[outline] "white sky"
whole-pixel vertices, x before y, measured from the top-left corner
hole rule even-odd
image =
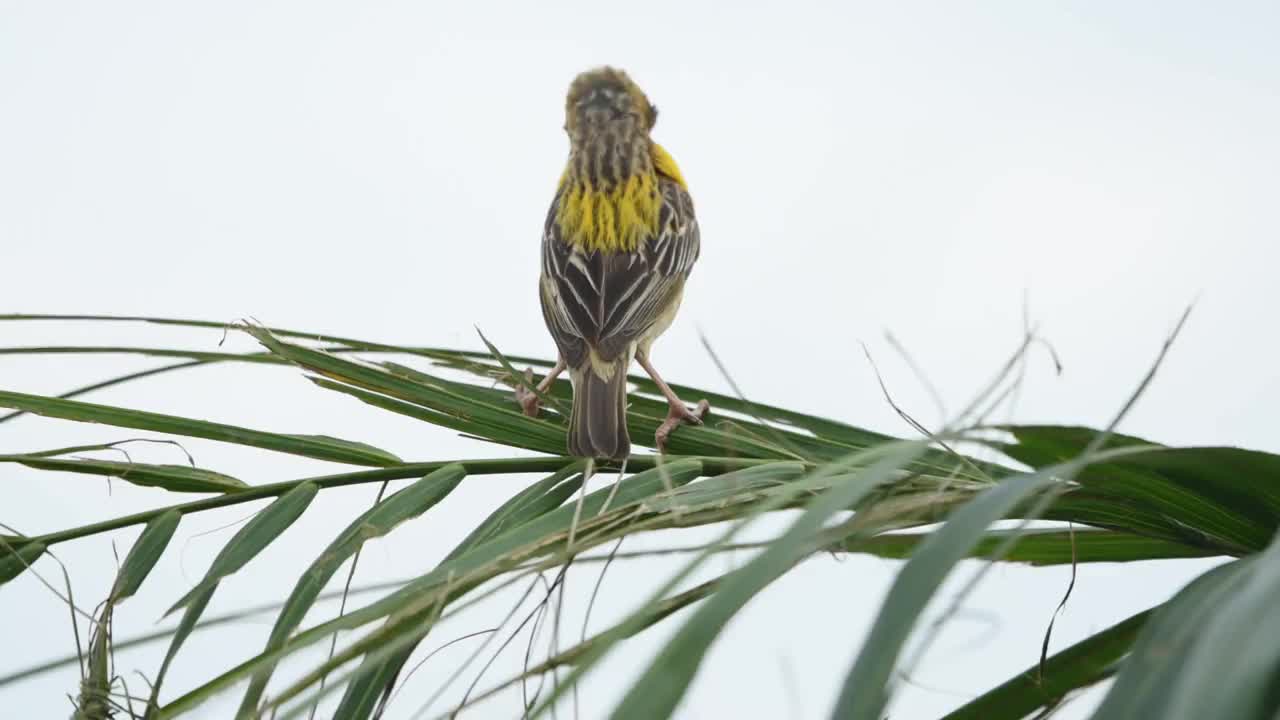
[[[565,155],[562,96],[574,73],[604,62],[626,68],[662,110],[655,136],[677,157],[692,187],[703,230],[703,257],[689,284],[681,317],[655,349],[655,363],[673,381],[725,389],[697,337],[703,329],[750,396],[901,435],[907,432],[884,402],[858,343],[868,341],[899,401],[933,423],[938,414],[903,362],[882,341],[886,328],[902,339],[954,410],[993,373],[1020,338],[1024,300],[1066,364],[1059,378],[1043,356],[1034,364],[1015,417],[1023,421],[1103,425],[1139,379],[1186,303],[1199,298],[1192,320],[1157,381],[1123,429],[1166,443],[1239,445],[1280,453],[1272,422],[1280,397],[1274,321],[1280,167],[1280,8],[1273,3],[783,3],[607,5],[603,3],[117,3],[0,2],[0,312],[89,312],[239,319],[403,343],[475,346],[474,324],[509,353],[551,354],[535,296],[539,229]],[[822,717],[898,564],[871,558],[811,561],[755,601],[714,648],[679,716]],[[372,442],[414,460],[502,452],[323,392],[284,369],[209,368],[99,393],[90,399],[289,432],[322,432]],[[892,708],[894,720],[933,717],[1036,660],[1044,625],[1066,584],[1067,570],[998,567],[935,646]],[[6,467],[0,480],[0,521],[34,534],[174,502],[161,492]],[[356,584],[422,572],[522,481],[477,477],[432,513],[369,546]],[[1203,561],[1084,567],[1053,640],[1056,649],[1166,597],[1206,565]],[[284,598],[296,575],[377,490],[364,486],[321,499],[293,530],[221,591],[211,612]],[[117,613],[119,636],[143,632],[202,572],[232,530],[196,535],[246,516],[240,508],[190,518],[146,587]],[[29,575],[0,589],[0,673],[73,650],[65,608]],[[215,348],[219,333],[122,326],[4,324],[0,345],[113,343]],[[0,388],[52,393],[147,364],[129,358],[0,358]],[[233,664],[265,638],[270,619],[192,639],[166,683],[169,698]],[[199,463],[259,483],[327,472],[332,465],[190,440]],[[582,717],[602,717],[677,621],[617,652],[582,692]],[[135,437],[136,432],[27,419],[0,427],[0,452]],[[84,607],[95,605],[112,579],[112,549],[102,536],[57,547]],[[616,565],[604,586],[592,627],[619,616],[670,562]],[[65,714],[75,672],[48,675],[0,695],[35,718]],[[462,644],[425,665],[393,708],[406,718],[468,652]],[[434,634],[428,648],[493,620],[498,606]],[[571,575],[572,628],[596,571]],[[119,655],[122,667],[153,670],[163,648]],[[477,709],[475,717],[512,717],[520,700],[511,695]],[[523,645],[485,677],[496,682],[518,666]],[[137,448],[135,458],[174,462],[172,449]],[[200,714],[227,717],[236,697]],[[137,529],[113,535],[123,553]],[[1062,715],[1084,717],[1089,700]]]

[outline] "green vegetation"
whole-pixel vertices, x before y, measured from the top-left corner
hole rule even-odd
[[[1016,380],[1003,373],[953,425],[917,439],[901,439],[731,396],[676,385],[683,398],[709,398],[715,413],[703,427],[682,427],[671,439],[669,456],[632,455],[616,485],[585,493],[584,475],[618,470],[563,456],[567,380],[555,383],[539,419],[526,418],[512,400],[513,370],[550,367],[546,360],[382,343],[243,325],[265,350],[250,354],[125,347],[0,348],[0,354],[135,354],[176,359],[176,364],[79,389],[59,398],[0,390],[6,423],[23,413],[230,443],[357,466],[352,472],[254,485],[210,469],[81,458],[110,444],[0,455],[0,461],[48,471],[95,474],[202,498],[35,537],[0,535],[0,584],[21,576],[55,546],[136,525],[145,529],[123,560],[115,587],[97,610],[88,652],[65,662],[82,664],[84,680],[77,690],[77,717],[179,717],[219,693],[240,693],[239,717],[303,717],[321,697],[340,696],[336,718],[375,718],[416,651],[441,620],[500,589],[550,571],[559,583],[568,564],[612,557],[593,553],[636,533],[714,525],[716,538],[685,553],[671,577],[655,577],[649,595],[628,618],[530,664],[523,674],[482,685],[468,702],[552,673],[559,679],[527,699],[529,717],[547,716],[609,654],[659,622],[678,627],[656,658],[638,670],[618,707],[586,709],[588,717],[655,718],[673,714],[719,633],[753,597],[817,552],[866,553],[905,560],[837,696],[826,701],[830,717],[881,720],[894,691],[909,635],[933,633],[920,616],[956,565],[967,557],[1038,565],[1222,557],[1221,563],[1158,605],[1058,652],[953,711],[947,718],[1011,719],[1040,716],[1078,690],[1115,678],[1094,718],[1273,718],[1280,701],[1280,583],[1280,456],[1234,448],[1175,448],[1102,429],[1043,426],[983,426],[983,414]],[[78,397],[101,387],[210,363],[293,365],[323,390],[523,452],[507,459],[399,458],[384,450],[347,439],[286,434],[87,402]],[[349,522],[317,556],[298,562],[296,586],[281,605],[245,611],[275,614],[267,644],[243,649],[243,663],[211,671],[204,684],[179,695],[164,687],[165,672],[191,633],[241,618],[204,615],[221,581],[241,570],[306,512],[313,499],[333,487],[412,479]],[[529,480],[430,571],[389,586],[363,589],[346,613],[307,625],[308,612],[367,540],[394,532],[403,522],[432,523],[433,506],[473,475],[526,475]],[[265,498],[268,502],[228,540],[195,588],[173,602],[177,625],[143,638],[111,637],[113,610],[141,587],[187,515]],[[666,404],[648,379],[637,377],[628,416],[633,438],[648,438],[666,415]],[[146,642],[169,643],[161,668],[113,668],[110,650]],[[347,632],[328,657],[285,683],[272,673],[282,660],[333,638]],[[717,554],[746,547],[751,559],[709,581],[688,588],[689,578]],[[741,543],[737,535],[756,517],[785,510],[788,525],[767,543]],[[137,669],[153,684],[146,697],[127,700],[121,677]],[[220,328],[218,323],[142,318],[87,318]],[[1057,520],[1059,527],[994,527],[1000,520]],[[0,680],[1,688],[58,665],[53,663]],[[1002,463],[972,458],[978,447],[1002,453]],[[979,580],[980,573],[952,600],[954,608]],[[433,717],[455,710],[432,706]]]

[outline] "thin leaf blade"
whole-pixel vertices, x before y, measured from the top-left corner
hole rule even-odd
[[[44,554],[47,548],[44,543],[37,541],[28,541],[16,546],[8,542],[0,547],[0,586],[22,574]]]
[[[234,492],[248,487],[244,482],[231,476],[209,470],[182,465],[162,464],[152,464],[86,459],[32,457],[28,455],[0,455],[0,462],[12,462],[36,469],[48,471],[78,473],[118,478],[129,483],[146,487],[157,487],[171,492],[194,493],[223,493]]]
[[[0,406],[60,419],[209,439],[348,464],[371,466],[388,466],[401,463],[400,459],[390,453],[366,444],[326,436],[281,434],[171,415],[9,391],[0,391]]]
[[[168,545],[182,518],[181,512],[171,510],[154,518],[148,523],[131,549],[122,565],[110,595],[110,601],[115,604],[134,595],[154,567]]]
[[[575,462],[518,492],[488,516],[443,559],[442,563],[447,562],[506,530],[515,528],[556,508],[581,485],[583,478],[579,471],[583,463]],[[374,712],[381,697],[386,697],[404,665],[417,647],[415,642],[384,661],[367,659],[349,681],[334,716],[354,720],[364,720]],[[429,618],[424,618],[424,627],[417,642],[425,637],[431,626]]]
[[[339,567],[369,539],[387,534],[401,523],[423,513],[448,495],[467,474],[461,465],[449,465],[434,472],[383,500],[350,523],[303,574],[280,612],[267,643],[268,651],[281,646],[301,623],[325,585]],[[240,705],[237,717],[252,717],[272,672],[269,667],[254,675]]]
[[[318,485],[306,481],[278,498],[251,518],[218,553],[202,580],[190,591],[167,611],[166,615],[188,604],[194,597],[215,585],[222,579],[240,570],[286,530],[305,512],[318,492]]]

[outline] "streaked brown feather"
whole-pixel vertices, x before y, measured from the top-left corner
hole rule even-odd
[[[670,303],[679,297],[685,280],[700,254],[699,232],[688,192],[673,181],[663,177],[660,182],[663,198],[658,235],[649,238],[634,252],[609,253],[601,251],[587,251],[563,241],[556,223],[554,204],[546,222],[543,245],[542,299],[545,319],[562,355],[571,366],[581,366],[587,359],[587,353],[593,350],[602,361],[613,361],[644,337]]]

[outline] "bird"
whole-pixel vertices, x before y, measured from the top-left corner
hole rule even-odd
[[[669,402],[668,415],[655,434],[654,447],[663,454],[671,433],[682,424],[700,425],[711,407],[704,398],[691,410],[661,377],[651,362],[652,343],[672,324],[681,303],[685,283],[700,253],[700,231],[687,183],[673,157],[651,138],[658,110],[625,71],[606,66],[580,73],[571,83],[566,98],[564,127],[570,142],[570,152],[543,227],[539,292],[544,321],[558,349],[558,362],[533,391],[523,384],[516,387],[516,397],[526,415],[537,417],[540,397],[566,368],[574,391],[566,445],[571,456],[618,461],[631,453],[626,414],[628,371],[634,358]]]

